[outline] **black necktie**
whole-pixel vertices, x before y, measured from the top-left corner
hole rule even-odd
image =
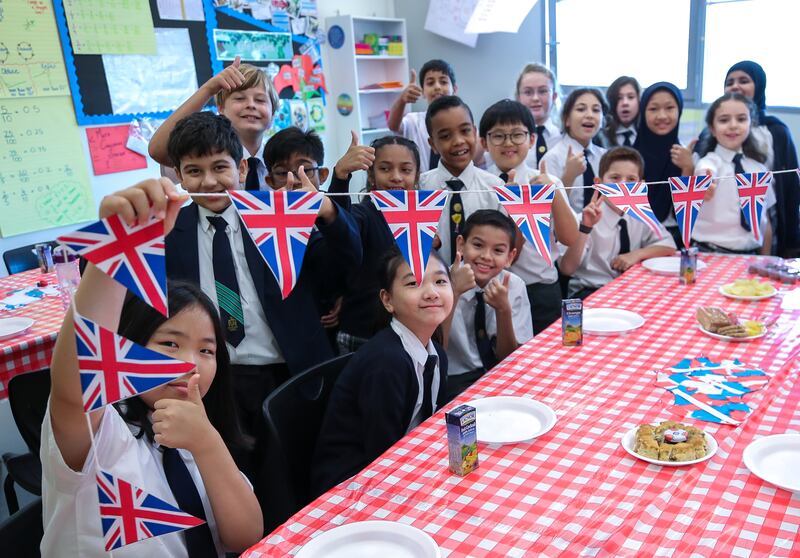
[[[631,141],[631,138],[633,134],[633,131],[629,130],[627,130],[621,133],[624,137],[624,140],[622,145],[625,146],[629,147],[633,145]]]
[[[630,252],[630,239],[627,226],[627,223],[624,218],[621,218],[618,223],[620,231],[619,233],[620,241],[620,249],[619,254],[625,254]]]
[[[423,421],[430,417],[433,413],[433,397],[432,388],[435,369],[438,361],[438,357],[434,355],[429,355],[424,366],[423,379],[423,396],[422,405],[420,411],[420,419]]]
[[[547,145],[544,136],[545,126],[541,125],[535,127],[536,138],[536,149],[537,165],[541,161],[542,157],[546,154],[547,150]]]
[[[733,156],[734,170],[734,174],[744,174],[745,170],[743,168],[742,163],[743,153],[738,153]],[[751,231],[751,227],[748,223],[743,213],[740,209],[740,224],[743,229],[747,231]]]
[[[235,270],[233,256],[230,242],[225,232],[228,224],[223,217],[207,217],[215,231],[213,239],[212,254],[215,285],[221,321],[228,342],[235,347],[239,345],[245,336],[243,314],[239,288]]]
[[[504,172],[502,172],[499,175],[499,179],[500,177],[503,182],[504,183],[508,183],[508,177],[509,177],[508,173]]]
[[[486,328],[486,305],[483,292],[477,291],[475,294],[476,302],[474,326],[477,349],[484,368],[488,371],[496,364],[496,358],[492,346],[492,342],[488,335]]]
[[[464,210],[459,192],[465,187],[464,183],[459,179],[456,178],[446,181],[448,188],[454,192],[450,197],[450,205],[449,209],[450,223],[450,262],[453,263],[455,259],[456,249],[456,240],[459,235],[465,219]]]
[[[177,449],[163,447],[163,467],[167,481],[179,508],[183,511],[206,521],[206,516],[198,490],[186,466]],[[209,526],[207,523],[183,531],[189,557],[216,557],[217,553]]]
[[[438,164],[440,159],[440,155],[431,148],[430,153],[430,157],[429,170],[432,170],[438,167]]]
[[[251,157],[247,159],[248,163],[248,171],[245,180],[245,189],[249,191],[254,190],[260,190],[260,185],[258,173],[259,159],[255,157]]]
[[[592,185],[594,182],[595,174],[589,161],[590,151],[585,148],[584,153],[586,164],[586,168],[583,174],[583,186]],[[586,207],[591,201],[594,192],[594,188],[584,188],[584,201],[583,206]]]

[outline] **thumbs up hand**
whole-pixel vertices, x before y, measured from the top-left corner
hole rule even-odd
[[[415,70],[411,68],[409,82],[401,94],[402,101],[407,104],[413,104],[422,96],[423,92],[421,87],[416,83],[417,75]]]
[[[509,297],[509,292],[510,272],[503,272],[503,279],[498,276],[494,277],[487,285],[484,291],[485,302],[495,309],[496,312],[500,313],[504,312],[509,313],[511,312]]]
[[[209,421],[204,408],[200,386],[200,374],[194,371],[188,378],[184,376],[164,386],[166,394],[170,395],[174,393],[175,398],[163,398],[156,401],[154,405],[154,411],[151,418],[153,427],[155,442],[168,447],[186,449],[194,454],[205,444],[213,440],[213,435],[216,431]]]
[[[337,177],[342,180],[346,180],[352,172],[359,170],[368,170],[374,161],[375,157],[375,152],[374,148],[367,146],[359,145],[359,139],[357,133],[351,129],[351,142],[346,152],[336,164],[334,171]]]
[[[464,293],[475,287],[476,283],[474,273],[469,263],[464,263],[462,253],[457,251],[455,261],[451,266],[451,283],[455,295],[459,296]]]

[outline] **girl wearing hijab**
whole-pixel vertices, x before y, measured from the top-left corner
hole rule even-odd
[[[691,150],[680,145],[678,137],[680,119],[683,107],[683,100],[680,90],[674,85],[668,82],[657,82],[649,87],[643,92],[641,100],[638,133],[634,146],[641,154],[645,162],[644,177],[646,182],[666,181],[669,177],[693,175],[694,166]],[[677,246],[681,246],[680,234],[675,218],[670,188],[666,183],[648,187],[648,197],[653,212],[673,236]]]

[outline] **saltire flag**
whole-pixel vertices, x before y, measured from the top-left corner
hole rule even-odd
[[[736,174],[736,180],[738,188],[739,198],[742,212],[746,221],[750,226],[756,240],[761,241],[761,218],[763,211],[765,197],[772,178],[772,172],[762,172],[758,173],[742,173]]]
[[[629,183],[603,183],[595,184],[594,188],[604,195],[614,205],[625,213],[645,224],[660,238],[662,237],[661,227],[657,218],[651,208],[648,197],[648,185],[644,182],[633,182]]]
[[[546,184],[544,185],[511,185],[495,186],[495,190],[500,203],[514,221],[525,238],[543,258],[548,265],[552,265],[552,258],[550,248],[551,209],[556,189],[556,184]]]
[[[85,318],[74,312],[74,325],[79,372],[85,413],[144,392],[179,378],[196,368],[195,364],[174,359],[141,346]]]
[[[692,176],[670,177],[669,181],[676,218],[681,234],[684,246],[689,247],[692,232],[706,193],[712,182],[712,176]]]
[[[446,204],[448,194],[446,190],[435,190],[431,191],[421,190],[390,190],[385,191],[373,191],[371,195],[373,201],[382,214],[394,237],[395,241],[414,274],[418,285],[422,284],[422,279],[442,212]]]
[[[100,516],[106,551],[110,551],[136,542],[201,525],[204,521],[182,511],[173,505],[144,491],[140,488],[103,470],[99,470],[96,481],[98,491]]]
[[[277,282],[284,299],[291,293],[299,277],[303,260],[315,221],[323,201],[323,194],[319,192],[293,191],[248,191],[236,190],[229,193],[246,228]]]
[[[118,215],[112,215],[73,232],[61,236],[56,240],[96,266],[102,271],[113,278],[161,313],[167,316],[164,226],[163,220],[152,219],[147,225],[129,227]]]

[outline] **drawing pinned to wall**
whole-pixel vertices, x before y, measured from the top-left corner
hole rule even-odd
[[[465,29],[475,9],[478,0],[430,0],[424,29],[452,40],[474,48],[477,42],[478,33],[467,33]]]
[[[195,21],[204,21],[203,0],[157,0],[158,13],[161,19],[168,20]]]
[[[268,136],[272,136],[279,131],[289,127],[292,125],[292,118],[290,102],[288,99],[280,99],[278,108],[273,116],[273,120],[270,129],[267,133]]]
[[[517,33],[523,21],[538,0],[478,0],[473,12],[464,30],[470,33],[485,33],[502,32]]]
[[[290,18],[288,13],[284,10],[280,9],[275,9],[273,6],[272,11],[272,25],[282,31],[289,31],[290,27]]]
[[[257,61],[290,60],[293,56],[291,33],[276,33],[256,31],[247,31],[220,29],[214,29],[213,35],[216,54],[218,59],[229,61],[233,60],[238,56],[244,61]]]
[[[318,12],[317,7],[317,0],[300,0],[299,5],[299,15],[304,16],[317,16]]]
[[[4,130],[3,141],[0,145],[0,235],[8,236],[91,220],[95,211],[79,130],[74,118],[71,100],[67,96],[32,99],[11,99],[0,102],[0,122]]]
[[[63,0],[63,6],[69,28],[72,47],[75,54],[156,54],[156,41],[152,16],[149,2],[144,1],[132,2],[109,2],[105,0]]]
[[[147,168],[147,162],[145,157],[127,148],[130,125],[117,125],[117,126],[86,128],[86,132],[91,159],[95,176],[114,173]]]
[[[291,125],[305,131],[309,129],[309,117],[306,103],[302,100],[291,100],[289,101],[291,116]]]
[[[0,18],[0,98],[10,98],[69,95],[68,82],[59,43],[51,4],[42,0],[5,3],[0,4],[1,13]]]
[[[309,127],[318,133],[325,133],[325,106],[323,100],[320,98],[313,98],[306,101],[309,120]]]
[[[262,20],[270,20],[272,17],[272,11],[271,0],[249,0],[249,6],[251,11],[252,17]]]

